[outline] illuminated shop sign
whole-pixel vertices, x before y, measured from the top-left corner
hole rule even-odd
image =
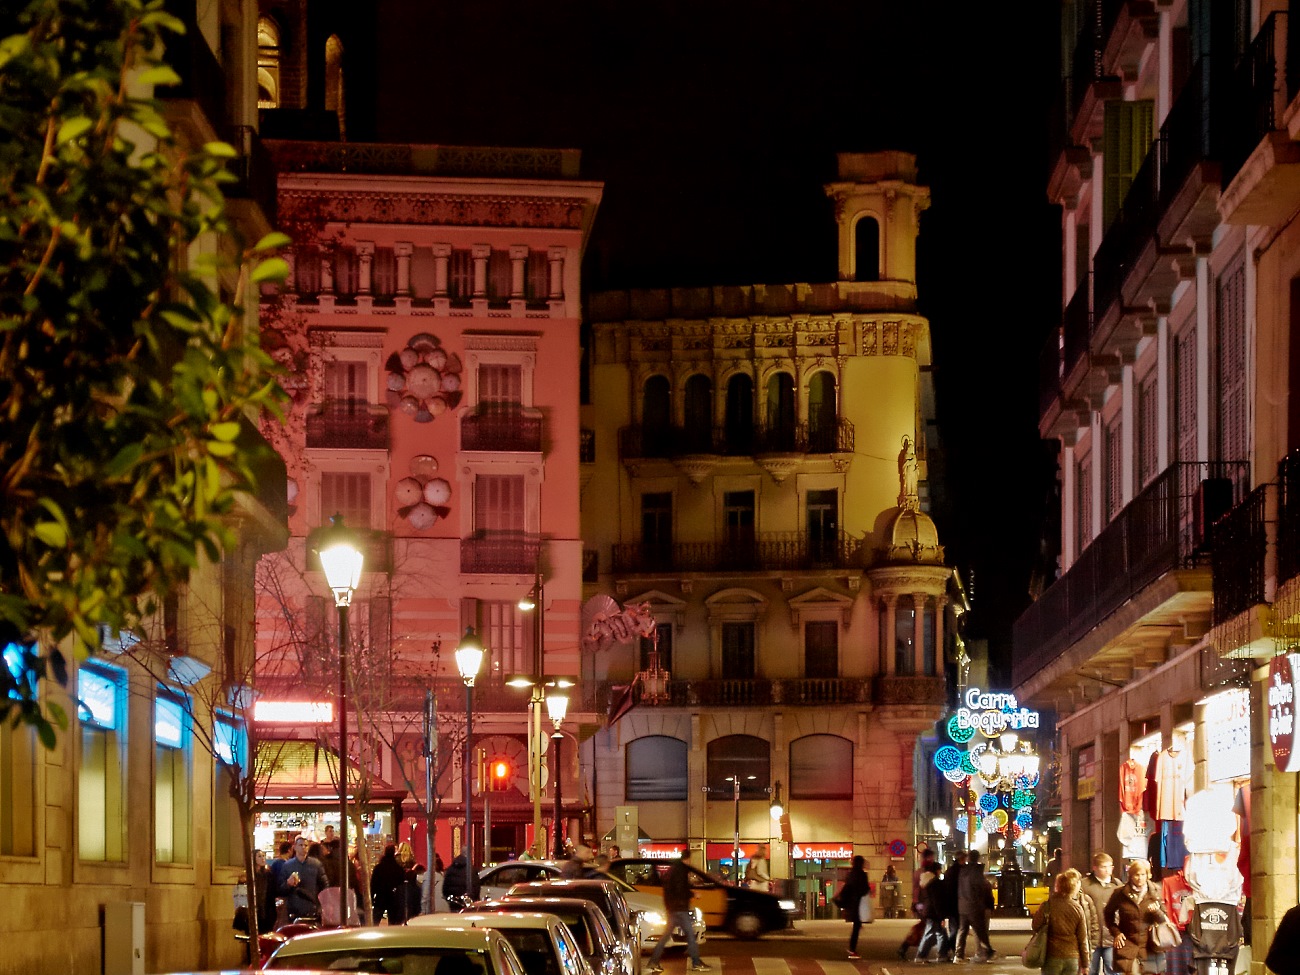
[[[686,843],[643,843],[638,848],[639,855],[646,858],[665,859],[677,859],[686,848]]]
[[[854,854],[852,843],[842,842],[840,843],[796,843],[792,845],[791,854],[794,860],[847,860],[852,858]]]
[[[257,700],[254,705],[254,721],[258,722],[292,724],[313,724],[330,723],[333,719],[333,708],[331,702],[289,701],[277,701]]]
[[[1297,757],[1294,745],[1297,689],[1295,683],[1296,655],[1279,655],[1272,658],[1269,668],[1268,699],[1269,736],[1276,768],[1284,773],[1300,770],[1300,757]]]
[[[977,730],[990,739],[1010,730],[1038,729],[1040,713],[1019,707],[1017,698],[1010,693],[988,692],[972,686],[966,692],[963,699],[964,706],[956,710],[955,721],[957,728],[963,730]]]
[[[1207,745],[1206,756],[1208,778],[1212,783],[1250,776],[1250,714],[1249,691],[1242,689],[1231,689],[1204,700],[1204,720]]]

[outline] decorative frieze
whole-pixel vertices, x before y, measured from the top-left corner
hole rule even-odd
[[[585,202],[577,198],[539,198],[454,194],[414,193],[395,197],[388,194],[357,191],[325,195],[317,192],[288,190],[280,192],[279,203],[282,221],[310,220],[327,206],[331,222],[500,227],[520,227],[554,229],[581,229]]]

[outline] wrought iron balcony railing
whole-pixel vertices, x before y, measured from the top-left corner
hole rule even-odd
[[[461,421],[461,441],[463,449],[469,451],[539,452],[542,448],[542,418],[539,412],[516,409],[484,409],[478,412],[464,416]]]
[[[536,570],[538,554],[540,550],[540,536],[520,531],[490,531],[484,530],[461,540],[461,571],[465,573],[494,574],[521,574],[532,575]]]
[[[717,679],[685,679],[671,678],[668,687],[668,697],[658,702],[638,698],[639,705],[650,707],[816,707],[832,705],[873,703],[874,699],[871,678],[796,678],[774,679],[757,678]],[[585,705],[592,709],[608,712],[620,689],[630,683],[630,678],[622,681],[609,680],[596,683]],[[943,700],[943,679],[939,678],[939,703]]]
[[[385,450],[389,448],[389,418],[387,407],[361,402],[336,402],[325,404],[319,412],[308,414],[306,421],[306,445],[310,448],[339,448]]]
[[[743,572],[815,570],[862,567],[862,541],[844,531],[819,535],[804,532],[756,533],[752,537],[717,541],[665,543],[646,542],[616,543],[612,552],[612,571],[616,574],[639,574],[659,572]]]
[[[1265,602],[1266,559],[1269,542],[1266,515],[1269,494],[1276,486],[1267,484],[1259,487],[1213,526],[1211,551],[1214,597],[1213,621],[1216,625],[1233,618],[1255,606]]]
[[[1296,48],[1296,42],[1284,43],[1289,38],[1287,10],[1276,10],[1266,18],[1252,42],[1238,60],[1233,78],[1234,121],[1225,160],[1223,183],[1227,186],[1262,140],[1270,133],[1284,126],[1280,113],[1287,103],[1283,92],[1290,92],[1296,83],[1291,76],[1298,73],[1291,66],[1288,55]]]
[[[771,453],[819,454],[852,453],[855,445],[854,425],[844,417],[833,417],[823,421],[767,426],[736,424],[715,428],[692,426],[649,427],[637,425],[625,427],[619,431],[619,450],[621,459],[667,459],[698,454],[726,456],[750,456]]]

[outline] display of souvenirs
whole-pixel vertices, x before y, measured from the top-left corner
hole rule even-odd
[[[1125,814],[1136,815],[1142,812],[1143,796],[1146,790],[1146,776],[1141,764],[1134,758],[1130,757],[1120,766],[1119,787],[1120,810]]]
[[[1216,785],[1196,793],[1186,801],[1183,829],[1183,840],[1188,853],[1207,853],[1222,852],[1237,846],[1234,838],[1238,831],[1237,818],[1233,811],[1233,793],[1228,785]]]
[[[1235,970],[1239,943],[1242,937],[1242,928],[1236,902],[1201,901],[1197,903],[1189,918],[1187,932],[1192,948],[1192,955],[1198,975],[1225,975]]]
[[[1184,872],[1188,882],[1196,893],[1198,900],[1229,902],[1236,905],[1242,898],[1243,878],[1236,864],[1236,848],[1230,851],[1189,855]]]
[[[1142,811],[1135,813],[1122,812],[1117,830],[1117,837],[1122,847],[1122,856],[1127,859],[1145,858],[1148,854],[1148,840],[1151,830],[1150,821]]]
[[[1192,778],[1192,767],[1191,758],[1179,736],[1174,736],[1172,745],[1154,755],[1154,785],[1155,791],[1153,807],[1148,809],[1154,819],[1161,821],[1180,821],[1184,819],[1185,804]]]

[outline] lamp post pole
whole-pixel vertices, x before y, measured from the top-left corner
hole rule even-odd
[[[359,584],[365,558],[353,533],[345,528],[342,515],[337,514],[331,518],[331,525],[317,533],[315,549],[328,585],[335,597],[339,626],[339,735],[338,774],[340,819],[339,832],[340,883],[339,910],[342,927],[347,928],[349,920],[348,881],[348,800],[347,650],[349,641],[348,616],[351,598]]]
[[[465,832],[463,847],[466,863],[466,894],[472,898],[474,893],[474,864],[472,826],[471,740],[472,732],[473,694],[474,684],[482,662],[484,648],[475,635],[473,627],[468,627],[455,653],[457,667],[466,689],[466,723],[462,754],[462,761],[464,776]]]
[[[738,773],[733,777],[733,807],[734,819],[733,842],[733,881],[738,887],[740,879],[740,780]]]
[[[554,815],[554,856],[561,860],[565,855],[563,835],[561,742],[562,738],[561,726],[567,712],[568,702],[568,688],[573,682],[564,678],[557,678],[546,685],[545,701],[549,716],[554,725],[553,741]]]
[[[432,689],[426,692],[424,720],[424,743],[426,799],[425,807],[426,823],[425,860],[427,867],[422,893],[422,912],[433,913],[436,906],[434,894],[435,870],[435,808],[434,793],[438,755],[436,728],[437,722],[437,701]]]
[[[542,819],[542,717],[543,695],[542,682],[544,647],[544,583],[539,569],[535,578],[536,600],[534,619],[533,685],[530,694],[529,730],[530,752],[530,790],[533,807],[533,848],[540,857],[544,853],[545,847]]]
[[[554,788],[555,807],[554,812],[554,855],[556,859],[563,859],[565,855],[562,824],[562,794],[561,753],[562,733],[557,730],[552,736],[555,783]]]

